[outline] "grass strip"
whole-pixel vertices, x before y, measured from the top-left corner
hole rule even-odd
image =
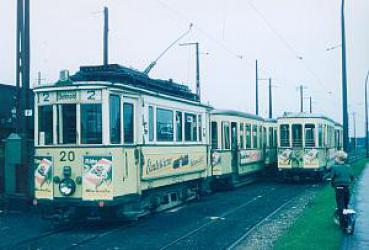
[[[319,191],[314,199],[285,234],[281,236],[275,244],[274,249],[278,250],[283,249],[301,249],[305,250],[312,249],[317,250],[321,249],[328,250],[336,250],[340,248],[341,242],[343,235],[339,227],[333,223],[333,216],[336,206],[334,189],[329,185],[327,185]],[[354,174],[357,178],[365,168],[368,161],[368,159],[363,159],[352,164]]]

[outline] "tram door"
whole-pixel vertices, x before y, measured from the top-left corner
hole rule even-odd
[[[237,131],[237,123],[235,122],[231,122],[231,144],[232,162],[232,167],[233,173],[238,173],[238,145],[237,140],[238,136]]]

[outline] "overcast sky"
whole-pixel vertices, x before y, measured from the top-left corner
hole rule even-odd
[[[190,33],[181,42],[200,42],[201,56],[201,79],[203,102],[209,102],[217,108],[233,109],[255,113],[255,59],[259,60],[261,78],[273,77],[274,111],[275,117],[286,111],[299,111],[299,93],[296,88],[300,84],[306,85],[305,94],[313,97],[313,111],[325,114],[341,122],[341,47],[329,51],[325,49],[340,45],[340,0],[185,0],[52,0],[31,0],[31,76],[32,84],[36,83],[37,71],[42,72],[43,81],[56,81],[61,69],[69,69],[73,74],[82,65],[102,63],[102,8],[107,5],[110,11],[110,63],[116,63],[142,70],[182,33],[186,31],[191,22],[195,25]],[[364,135],[364,80],[369,67],[369,0],[347,0],[346,11],[349,99],[349,112],[357,112],[357,130],[359,135]],[[16,0],[0,0],[0,83],[15,84],[15,46]],[[181,47],[176,45],[161,59],[151,73],[151,77],[166,79],[171,78],[175,81],[189,85],[193,90],[195,82],[195,60],[194,47]],[[260,81],[260,113],[267,117],[268,111],[267,81]],[[308,111],[308,99],[305,99],[305,110]]]

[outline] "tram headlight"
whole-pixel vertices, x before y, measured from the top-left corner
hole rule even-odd
[[[75,182],[71,179],[67,178],[68,179],[63,179],[59,184],[59,191],[65,196],[69,196],[73,194],[75,192],[76,186]]]

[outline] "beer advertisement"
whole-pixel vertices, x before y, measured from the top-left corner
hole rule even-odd
[[[52,182],[53,174],[52,168],[53,164],[53,161],[51,156],[37,156],[34,158],[35,168],[35,176],[34,174],[35,180],[35,197],[38,199],[53,199],[53,180]]]
[[[83,200],[112,200],[113,198],[112,168],[112,156],[84,156],[83,162],[82,185],[82,196]]]

